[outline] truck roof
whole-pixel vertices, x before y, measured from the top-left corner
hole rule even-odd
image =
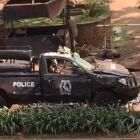
[[[31,71],[30,62],[26,61],[14,60],[17,62],[13,63],[10,63],[9,61],[5,63],[0,63],[0,73],[3,72],[27,72]]]
[[[44,56],[49,56],[53,57],[51,56],[57,57],[61,57],[72,58],[72,55],[70,54],[65,54],[54,52],[47,52],[49,53],[45,53]]]

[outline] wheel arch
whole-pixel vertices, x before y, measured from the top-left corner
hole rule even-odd
[[[7,91],[1,88],[0,89],[0,95],[3,99],[4,98],[5,101],[7,102],[8,106],[11,106],[11,102],[10,97],[9,97],[7,92],[5,92]]]
[[[111,91],[113,90],[109,90],[105,89],[104,90],[100,90],[95,96],[93,99],[93,102],[98,106],[103,106],[114,105],[112,106],[116,105],[115,106],[119,104],[119,100],[118,97],[114,94],[115,93]]]
[[[93,100],[97,94],[99,94],[104,91],[107,91],[113,93],[111,94],[115,94],[115,93],[111,88],[107,87],[103,87],[101,88],[95,89],[91,94],[91,100]]]

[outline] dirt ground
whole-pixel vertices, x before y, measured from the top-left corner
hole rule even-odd
[[[119,36],[115,37],[120,39],[113,40],[113,45],[120,50],[121,54],[121,55],[120,59],[115,60],[115,61],[124,65],[131,68],[140,69],[140,25],[136,25],[138,26],[118,26],[112,27],[118,31],[118,35]],[[110,0],[111,18],[111,23],[114,24],[140,24],[140,9],[137,7],[139,7],[138,0]],[[138,81],[140,84],[140,71],[135,73]],[[140,111],[140,104],[136,105],[134,105],[134,109],[137,111]]]
[[[121,54],[121,57],[118,59],[113,60],[127,67],[136,69],[140,69],[140,15],[140,10],[138,2],[140,0],[108,0],[110,5],[111,15],[111,22],[113,25],[116,24],[139,24],[139,25],[135,26],[114,26],[112,27],[112,31],[116,30],[118,32],[117,36],[112,35],[112,47],[113,47],[118,50]],[[140,84],[140,72],[137,72],[136,75],[139,82]],[[83,0],[73,0],[77,3],[82,3],[85,1]]]
[[[140,68],[140,25],[136,26],[117,26],[113,27],[116,28],[119,30],[120,34],[120,40],[116,41],[113,42],[115,47],[119,47],[122,51],[121,55],[122,54],[120,59],[118,59],[118,62],[125,65],[135,68]],[[112,24],[139,24],[140,22],[140,10],[138,7],[137,0],[111,0],[110,2],[111,16],[111,20]]]

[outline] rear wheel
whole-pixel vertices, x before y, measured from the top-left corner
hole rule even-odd
[[[3,97],[0,96],[0,108],[4,107],[4,106],[8,107],[8,105],[6,101]]]
[[[118,99],[115,95],[116,94],[111,93],[113,92],[107,91],[103,91],[98,93],[97,93],[94,99],[93,100],[94,103],[98,106],[107,106],[111,105],[116,106],[117,105],[119,100]]]

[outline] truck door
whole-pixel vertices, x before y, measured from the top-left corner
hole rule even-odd
[[[89,77],[83,69],[78,66],[72,61],[68,59],[64,58],[52,58],[54,57],[46,59],[46,72],[44,73],[43,82],[42,86],[43,86],[43,97],[51,101],[75,101],[85,99],[89,97],[91,92],[91,82]]]

